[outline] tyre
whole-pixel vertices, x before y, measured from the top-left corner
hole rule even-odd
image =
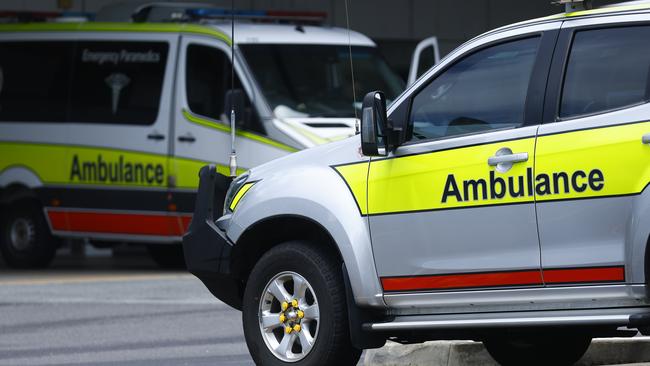
[[[490,355],[500,364],[504,366],[517,365],[553,365],[562,366],[575,364],[584,354],[587,350],[591,342],[591,337],[587,335],[569,333],[565,334],[544,335],[540,336],[534,335],[509,336],[504,338],[498,338],[487,340],[483,342]],[[558,329],[558,333],[563,332]]]
[[[10,206],[7,213],[3,217],[0,230],[0,251],[7,265],[14,268],[43,268],[48,266],[53,259],[59,246],[59,240],[53,237],[39,205],[29,202],[23,202]]]
[[[244,295],[242,312],[245,337],[249,351],[257,365],[284,365],[291,364],[299,366],[314,365],[356,365],[362,352],[351,346],[344,285],[340,261],[334,256],[321,249],[306,242],[288,242],[275,247],[263,255],[250,274]]]
[[[169,269],[185,269],[186,267],[184,257],[183,249],[181,244],[151,244],[147,246],[147,251],[156,264],[162,268]]]

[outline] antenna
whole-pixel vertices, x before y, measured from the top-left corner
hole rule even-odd
[[[359,120],[357,115],[356,104],[357,99],[356,98],[356,91],[355,84],[354,69],[352,57],[351,41],[349,16],[348,5],[348,0],[345,0],[346,22],[347,25],[348,39],[349,56],[351,71],[352,86],[353,100],[353,108],[355,116],[355,134],[359,134],[360,132]]]
[[[235,144],[236,128],[236,115],[234,105],[234,98],[230,97],[231,105],[230,121],[231,133],[231,151],[229,164],[230,172],[231,177],[237,177],[237,160]],[[235,11],[234,0],[231,0],[231,91],[235,90],[234,89],[234,70],[235,66],[234,61],[234,56],[235,48],[234,50],[235,40],[235,28],[234,24],[235,20]]]

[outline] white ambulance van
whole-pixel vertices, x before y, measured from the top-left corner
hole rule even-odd
[[[236,108],[236,147],[240,172],[295,151],[352,136],[355,132],[355,107],[350,66],[352,57],[357,95],[381,88],[391,100],[405,88],[403,82],[388,66],[371,40],[364,35],[343,29],[313,25],[314,14],[253,12],[236,14],[234,51],[235,87],[231,89],[231,14],[225,10],[192,8],[183,10],[183,22],[80,22],[13,23],[0,25],[0,249],[5,262],[12,267],[40,267],[48,265],[64,238],[78,238],[101,244],[146,243],[154,259],[161,265],[177,264],[182,253],[179,244],[193,213],[199,168],[207,163],[216,164],[220,172],[228,174],[228,158],[231,147],[230,103]]]

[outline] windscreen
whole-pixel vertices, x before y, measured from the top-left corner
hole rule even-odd
[[[371,91],[380,90],[385,93],[389,103],[403,91],[404,83],[398,75],[392,71],[375,47],[353,46],[351,52],[354,65],[354,72],[357,104],[353,103],[352,78],[350,67],[350,51],[347,45],[309,45],[287,44],[245,44],[240,46],[249,65],[275,115],[279,117],[355,117],[354,108],[360,111],[362,96]]]

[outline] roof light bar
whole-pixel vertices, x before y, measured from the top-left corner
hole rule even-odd
[[[212,19],[229,19],[233,18],[238,19],[253,20],[263,22],[289,22],[287,23],[299,22],[311,24],[321,24],[326,18],[328,13],[322,12],[279,11],[275,10],[266,11],[264,10],[235,10],[234,13],[230,9],[208,8],[193,8],[186,10],[186,14],[191,20]]]

